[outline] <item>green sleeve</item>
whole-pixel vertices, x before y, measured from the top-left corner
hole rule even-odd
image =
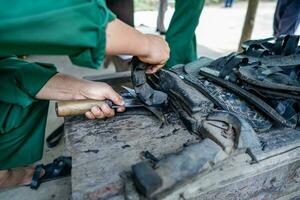
[[[15,57],[11,57],[4,59],[0,60],[0,102],[19,105],[25,107],[30,105],[36,101],[35,96],[39,91],[47,82],[49,79],[57,73],[56,69],[53,64],[37,63],[30,63],[23,60],[20,60]]]
[[[74,64],[94,68],[100,68],[105,53],[106,35],[105,30],[108,22],[115,19],[115,15],[105,6],[105,0],[29,0],[25,2],[21,0],[16,0],[10,1],[4,0],[0,0],[0,55],[29,55],[36,54],[59,55],[68,55]]]

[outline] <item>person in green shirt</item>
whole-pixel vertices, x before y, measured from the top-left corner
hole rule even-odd
[[[143,62],[153,64],[146,73],[154,73],[158,70],[167,62],[169,55],[169,48],[167,43],[158,36],[142,34],[114,17],[116,16],[106,7],[104,0],[37,0],[24,2],[20,0],[12,1],[0,0],[1,5],[0,10],[0,134],[0,188],[19,185],[28,185],[31,181],[35,168],[32,164],[42,158],[44,136],[49,100],[109,99],[118,105],[123,105],[122,98],[108,85],[104,83],[87,81],[57,72],[54,65],[40,62],[32,63],[19,59],[12,55],[30,55],[35,54],[58,55],[67,55],[74,64],[85,67],[100,68],[105,54],[110,55],[126,54],[138,56]],[[91,119],[115,116],[114,110],[106,105],[100,107],[94,107],[84,115]],[[43,177],[46,171],[41,170],[38,176]],[[117,112],[122,112],[125,108],[119,108]]]
[[[175,11],[173,15],[170,23],[166,33],[166,40],[170,47],[171,52],[170,53],[170,58],[166,64],[166,68],[170,68],[178,64],[185,64],[193,61],[197,59],[197,47],[195,31],[197,26],[199,22],[199,18],[203,9],[204,4],[206,0],[175,0]]]

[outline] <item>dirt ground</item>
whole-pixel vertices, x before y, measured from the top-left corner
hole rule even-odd
[[[202,15],[200,19],[200,23],[196,31],[198,44],[198,52],[199,56],[206,56],[214,58],[224,55],[232,51],[237,50],[246,11],[247,3],[235,3],[232,8],[223,8],[223,5],[206,6],[203,11]],[[71,189],[70,178],[54,181],[44,184],[36,192],[26,187],[21,187],[0,191],[0,200],[6,200],[24,199],[39,200],[57,199],[62,200],[70,198]],[[67,57],[61,56],[30,56],[28,60],[36,60],[46,62],[55,63],[60,71],[65,73],[74,75],[80,77],[87,75],[94,75],[114,72],[114,67],[110,66],[108,69],[94,70],[77,67],[71,64]],[[270,37],[272,33],[273,16],[275,8],[275,2],[261,2],[259,6],[253,34],[253,38],[259,38]],[[152,33],[156,30],[156,20],[157,12],[153,11],[135,12],[135,23],[143,32]],[[50,162],[59,155],[68,154],[62,141],[56,148],[50,149],[45,146],[44,156],[41,162],[45,163]],[[52,101],[49,112],[46,135],[48,135],[64,121],[55,117],[53,103]],[[170,7],[166,14],[165,24],[168,24],[174,10]],[[146,26],[139,26],[142,24]]]

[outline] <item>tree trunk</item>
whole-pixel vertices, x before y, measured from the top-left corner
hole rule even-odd
[[[242,41],[243,42],[247,40],[251,39],[252,32],[253,30],[256,13],[259,1],[260,0],[249,0],[248,3],[247,13],[245,19],[242,34],[239,45],[239,51],[243,50],[241,48]]]

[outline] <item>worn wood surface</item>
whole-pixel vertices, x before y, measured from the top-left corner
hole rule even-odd
[[[124,199],[123,193],[124,181],[121,177],[124,172],[129,171],[131,165],[142,160],[140,153],[147,150],[159,158],[169,153],[179,151],[184,144],[199,142],[198,138],[187,131],[174,113],[167,113],[168,125],[161,126],[160,122],[147,111],[142,109],[130,110],[111,119],[103,120],[87,120],[82,117],[67,118],[65,127],[67,146],[73,158],[72,185],[72,199]],[[300,189],[300,153],[299,144],[300,133],[291,129],[272,131],[273,137],[270,133],[260,134],[260,138],[265,144],[266,158],[256,164],[250,164],[250,157],[246,154],[242,154],[232,157],[209,170],[187,181],[179,184],[167,193],[162,193],[158,198],[165,199],[179,199],[183,197],[187,199],[225,199],[249,199],[253,198],[264,199],[275,199],[296,191]]]
[[[160,121],[154,117],[148,111],[141,109],[130,110],[111,119],[103,120],[87,120],[82,117],[77,117],[67,118],[65,122],[66,144],[73,158],[72,183],[72,195],[73,199],[101,199],[116,196],[122,193],[123,187],[122,180],[119,175],[125,171],[129,171],[132,164],[141,161],[140,153],[143,151],[149,151],[159,158],[166,154],[179,150],[184,144],[197,142],[198,137],[190,134],[183,126],[174,113],[166,114],[169,124],[162,126]]]
[[[300,199],[300,195],[299,191],[300,187],[300,147],[292,150],[267,159],[263,160],[258,163],[250,164],[250,159],[248,155],[242,154],[231,157],[223,162],[218,164],[212,168],[178,185],[166,193],[161,194],[158,198],[166,200],[182,199],[225,200],[245,199],[272,200],[285,197],[292,193],[296,193],[297,199]]]
[[[130,171],[132,165],[144,159],[141,155],[141,151],[149,151],[160,159],[168,154],[180,151],[183,146],[201,141],[200,137],[189,133],[175,113],[168,111],[164,112],[168,122],[165,126],[147,110],[140,108],[138,109],[128,109],[125,113],[119,114],[114,118],[103,120],[88,120],[84,117],[70,117],[65,119],[66,146],[73,159],[72,180],[72,196],[73,200],[82,199],[102,199],[119,200],[124,199],[124,173]],[[158,199],[215,199],[264,199],[269,200],[278,198],[283,199],[300,199],[300,131],[292,129],[276,129],[259,135],[264,147],[264,154],[259,157],[259,163],[251,163],[250,156],[242,152],[238,152],[220,163],[189,179],[179,183],[173,188],[158,195]],[[127,81],[122,79],[122,84]]]

